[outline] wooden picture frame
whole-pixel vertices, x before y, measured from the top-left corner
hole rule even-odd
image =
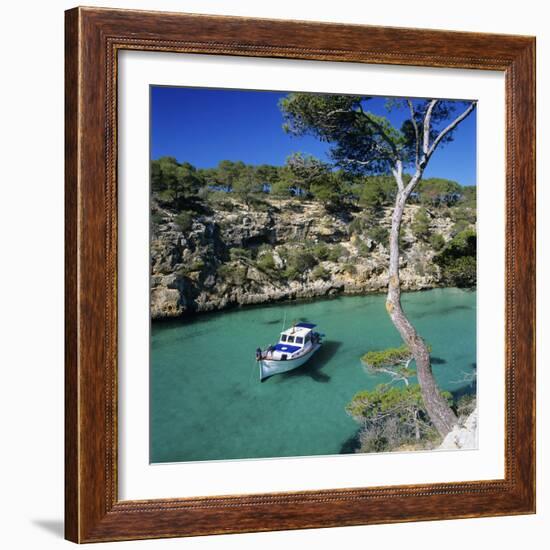
[[[65,420],[66,446],[65,538],[75,542],[90,542],[460,518],[535,513],[535,41],[534,37],[443,31],[88,8],[76,8],[66,12],[66,360]],[[465,482],[263,494],[134,501],[119,501],[117,487],[117,121],[117,53],[126,49],[201,54],[214,54],[414,66],[464,68],[504,72],[506,85],[506,347],[505,478]]]

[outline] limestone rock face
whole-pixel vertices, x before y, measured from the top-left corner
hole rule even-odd
[[[477,449],[478,421],[478,413],[477,408],[466,418],[463,424],[457,424],[452,431],[448,433],[439,447],[438,450],[456,450]]]
[[[153,318],[172,317],[179,316],[184,312],[184,308],[181,302],[181,293],[176,289],[172,289],[164,287],[157,287],[151,291],[151,314]]]
[[[195,215],[189,228],[184,231],[175,223],[176,215],[154,203],[155,222],[152,229],[151,244],[151,314],[153,319],[176,317],[192,312],[211,311],[237,306],[348,293],[384,292],[387,287],[387,271],[389,252],[384,244],[372,238],[354,222],[369,222],[364,212],[335,214],[327,212],[321,203],[310,201],[266,199],[262,208],[251,208],[231,198],[227,207],[213,209],[208,213]],[[439,269],[433,262],[434,251],[429,245],[414,238],[409,229],[418,205],[408,205],[405,211],[403,223],[403,251],[401,261],[401,282],[403,290],[429,289],[439,285],[440,277]],[[333,254],[316,258],[315,265],[289,272],[289,256],[323,243]],[[442,234],[445,240],[449,240],[453,222],[449,218],[439,217],[432,220],[433,230]],[[391,209],[387,208],[373,223],[378,227],[389,228],[391,221]],[[270,263],[262,263],[263,255],[271,255]]]

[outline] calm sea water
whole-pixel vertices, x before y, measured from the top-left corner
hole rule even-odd
[[[351,442],[359,426],[345,413],[345,407],[355,393],[388,381],[387,375],[368,375],[358,360],[366,351],[401,345],[399,336],[386,314],[383,295],[341,297],[307,302],[259,307],[201,315],[191,320],[153,324],[151,350],[151,462],[165,462],[337,454],[352,451]],[[471,384],[464,382],[464,376],[475,370],[476,352],[476,292],[456,289],[438,289],[404,294],[402,300],[405,309],[419,332],[432,346],[433,371],[441,388],[458,393],[472,391]],[[307,363],[295,371],[277,375],[261,383],[254,357],[255,349],[276,341],[286,315],[286,327],[296,319],[316,322],[320,331],[326,334],[324,347]]]

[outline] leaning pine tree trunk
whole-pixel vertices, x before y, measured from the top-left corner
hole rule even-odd
[[[399,237],[403,213],[407,199],[412,189],[408,188],[399,191],[397,195],[392,220],[390,239],[390,250],[389,283],[386,304],[386,308],[393,323],[404,341],[409,347],[415,359],[418,379],[425,407],[430,419],[441,436],[444,437],[450,432],[458,420],[446,400],[441,394],[435,381],[432,371],[429,351],[425,343],[406,316],[402,308],[400,300],[399,255],[400,257]]]

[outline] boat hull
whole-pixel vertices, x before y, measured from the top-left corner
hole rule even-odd
[[[280,360],[270,360],[264,359],[259,361],[260,379],[261,381],[273,375],[291,371],[301,366],[307,362],[321,346],[321,344],[317,343],[308,352],[301,356],[294,359]]]

